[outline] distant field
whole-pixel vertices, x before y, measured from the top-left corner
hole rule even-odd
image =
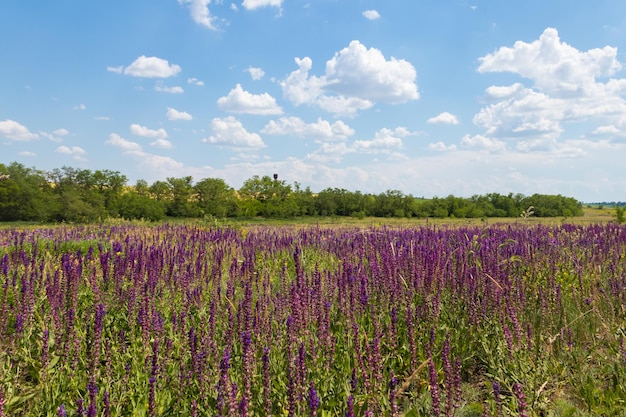
[[[432,225],[442,225],[459,226],[466,225],[473,226],[503,224],[523,224],[532,225],[536,224],[555,225],[566,223],[584,225],[612,222],[615,218],[615,210],[608,208],[603,209],[584,207],[584,216],[570,217],[531,217],[524,219],[520,217],[514,218],[488,218],[484,219],[476,218],[385,218],[369,217],[361,219],[350,217],[306,217],[290,219],[240,219],[236,220],[230,219],[214,219],[210,222],[216,225],[232,225],[236,226],[267,225],[296,226],[301,225],[328,225],[365,227],[386,225],[406,227]],[[202,221],[192,221],[202,223]]]

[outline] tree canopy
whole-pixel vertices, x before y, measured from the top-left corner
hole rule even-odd
[[[193,218],[210,216],[219,218],[234,217],[246,217],[289,218],[303,216],[402,217],[467,218],[518,217],[532,208],[533,215],[539,217],[569,217],[582,215],[582,204],[573,198],[556,195],[534,194],[530,196],[510,193],[506,195],[495,193],[464,198],[451,195],[428,199],[418,198],[398,190],[390,190],[377,194],[370,194],[338,188],[327,188],[315,193],[295,182],[292,186],[274,176],[254,176],[246,180],[238,191],[219,178],[206,178],[194,183],[192,176],[172,177],[149,184],[144,180],[138,180],[134,186],[127,185],[127,177],[116,171],[80,169],[65,167],[46,172],[14,162],[8,165],[0,164],[0,221],[79,222],[91,222],[107,218],[142,219],[156,221],[169,217]]]

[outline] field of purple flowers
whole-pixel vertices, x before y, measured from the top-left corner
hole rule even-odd
[[[483,227],[355,228],[300,227],[211,228],[196,226],[69,226],[22,230],[0,228],[0,416],[520,416],[624,416],[626,404],[626,225],[563,226],[517,225]]]

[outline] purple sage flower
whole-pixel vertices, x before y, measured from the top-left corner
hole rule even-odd
[[[312,381],[311,381],[309,385],[308,396],[308,404],[311,416],[315,416],[317,414],[317,410],[319,407],[319,398],[317,394],[317,392]]]

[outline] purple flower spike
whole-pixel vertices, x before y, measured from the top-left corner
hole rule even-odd
[[[318,396],[315,388],[313,382],[310,382],[308,393],[308,403],[311,416],[315,416],[319,407],[319,398]]]
[[[493,385],[493,390],[496,406],[496,417],[501,417],[502,415],[502,402],[500,394],[500,387],[498,382],[494,380]]]
[[[526,397],[523,391],[522,385],[516,382],[513,386],[513,390],[517,398],[518,402],[518,409],[520,417],[528,417]]]
[[[67,417],[67,412],[65,408],[64,404],[62,404],[58,407],[57,412],[57,417]]]
[[[352,395],[351,394],[348,398],[347,403],[347,409],[345,415],[345,417],[354,417],[354,399]]]

